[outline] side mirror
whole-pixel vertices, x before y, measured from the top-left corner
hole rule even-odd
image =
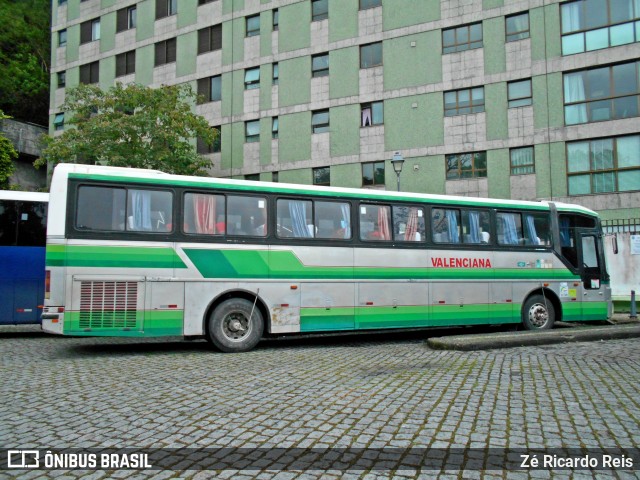
[[[613,253],[617,255],[619,250],[618,249],[617,235],[615,233],[612,237],[612,245]]]

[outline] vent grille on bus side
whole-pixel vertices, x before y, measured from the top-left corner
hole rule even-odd
[[[87,281],[81,283],[81,292],[79,326],[84,329],[113,328],[136,328],[138,283],[123,281]]]

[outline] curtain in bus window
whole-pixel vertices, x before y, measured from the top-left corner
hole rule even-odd
[[[500,215],[502,219],[503,225],[503,233],[504,237],[502,243],[508,245],[518,245],[518,238],[515,214],[511,213],[501,213]]]
[[[457,216],[456,214],[457,212],[453,210],[446,210],[446,215],[449,231],[449,239],[450,243],[460,243],[460,239],[459,232]]]
[[[131,198],[131,215],[129,218],[130,223],[129,227],[130,230],[141,231],[152,231],[151,216],[151,192],[136,190],[130,190]]]
[[[341,227],[344,231],[344,239],[351,239],[350,216],[350,210],[348,204],[340,204],[342,220],[341,221]]]
[[[405,233],[404,240],[407,241],[418,241],[417,235],[418,225],[418,209],[413,206],[410,210],[407,222],[405,229]]]
[[[216,199],[214,195],[193,194],[193,200],[195,216],[195,223],[196,233],[212,235],[218,233],[216,230],[215,218],[216,212]]]
[[[291,216],[294,237],[299,238],[312,238],[313,234],[307,227],[308,224],[306,214],[305,202],[301,201],[295,201],[291,200],[289,203],[289,212]]]
[[[469,211],[469,225],[470,229],[469,236],[470,243],[481,243],[480,232],[480,212],[474,211]]]
[[[565,217],[560,218],[560,238],[562,247],[571,247],[570,224],[570,220]]]
[[[391,238],[389,226],[389,207],[382,206],[378,208],[378,225],[380,237],[378,238],[381,240],[390,240]]]
[[[524,215],[525,221],[525,236],[527,245],[537,245],[540,243],[537,235],[533,215],[527,214]]]

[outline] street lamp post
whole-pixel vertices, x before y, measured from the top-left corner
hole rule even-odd
[[[403,167],[404,159],[400,152],[395,152],[391,161],[394,170],[397,176],[397,191],[400,192],[400,175]]]

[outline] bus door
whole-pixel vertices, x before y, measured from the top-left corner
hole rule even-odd
[[[583,320],[606,318],[606,304],[601,303],[605,301],[605,287],[602,282],[606,280],[606,270],[604,266],[604,261],[601,237],[596,230],[587,230],[579,229],[577,231],[580,265],[580,272],[582,283],[582,314]],[[592,302],[600,302],[596,304]]]

